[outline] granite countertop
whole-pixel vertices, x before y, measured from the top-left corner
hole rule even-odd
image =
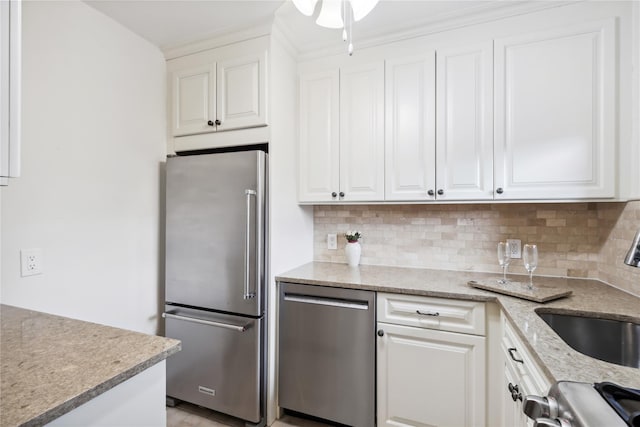
[[[360,289],[375,291],[490,302],[497,302],[515,326],[518,333],[551,382],[566,380],[592,383],[604,381],[610,381],[627,387],[640,388],[640,369],[621,366],[598,360],[582,354],[572,349],[535,313],[535,309],[542,307],[553,310],[586,314],[592,316],[631,321],[640,324],[640,298],[593,279],[577,279],[534,277],[534,284],[572,290],[572,296],[542,304],[470,287],[467,282],[500,277],[495,273],[467,272],[363,265],[355,268],[349,267],[345,264],[313,262],[276,276],[277,281]],[[508,275],[514,281],[527,281],[529,277],[521,275]]]
[[[46,424],[179,351],[181,342],[176,340],[134,332],[0,304],[0,396],[0,426],[34,426]]]

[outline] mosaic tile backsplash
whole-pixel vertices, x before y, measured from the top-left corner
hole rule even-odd
[[[314,206],[314,257],[315,261],[346,262],[344,231],[358,229],[363,235],[361,264],[494,272],[501,272],[496,255],[497,242],[506,239],[521,239],[522,245],[535,242],[539,249],[539,265],[534,274],[560,276],[597,278],[636,295],[640,295],[640,269],[624,265],[622,261],[640,224],[640,201],[625,203],[506,204],[430,205],[390,205]],[[527,274],[521,259],[515,259],[509,266],[509,273]],[[328,250],[326,240],[329,233],[338,233],[338,250]]]

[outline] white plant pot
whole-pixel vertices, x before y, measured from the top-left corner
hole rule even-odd
[[[345,253],[347,258],[347,262],[349,266],[354,267],[359,265],[361,254],[361,246],[359,242],[355,242],[351,243],[348,242],[345,247]]]

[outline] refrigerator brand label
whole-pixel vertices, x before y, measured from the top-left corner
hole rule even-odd
[[[198,388],[199,392],[213,396],[215,396],[215,390],[202,386],[198,386]]]

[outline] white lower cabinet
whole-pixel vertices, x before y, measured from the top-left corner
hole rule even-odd
[[[166,427],[166,361],[163,360],[99,395],[46,424],[47,427],[98,427],[131,426]]]
[[[378,317],[377,368],[377,426],[485,426],[485,393],[485,365],[486,345],[484,336],[448,331],[446,325],[459,324],[462,318],[471,324],[481,322],[469,328],[473,331],[484,331],[484,304],[464,301],[378,293],[377,306]],[[406,313],[398,319],[398,307],[407,307]],[[412,323],[418,326],[405,326]]]
[[[523,342],[516,334],[513,327],[503,314],[502,316],[502,338],[501,342],[504,373],[503,380],[501,422],[501,427],[524,427],[533,425],[533,421],[528,418],[523,412],[522,404],[525,396],[530,395],[546,396],[551,384],[526,348]]]
[[[531,394],[523,384],[521,376],[515,370],[510,362],[504,363],[503,390],[503,405],[501,417],[501,427],[522,427],[527,426],[527,417],[522,410],[522,400],[527,394]]]

